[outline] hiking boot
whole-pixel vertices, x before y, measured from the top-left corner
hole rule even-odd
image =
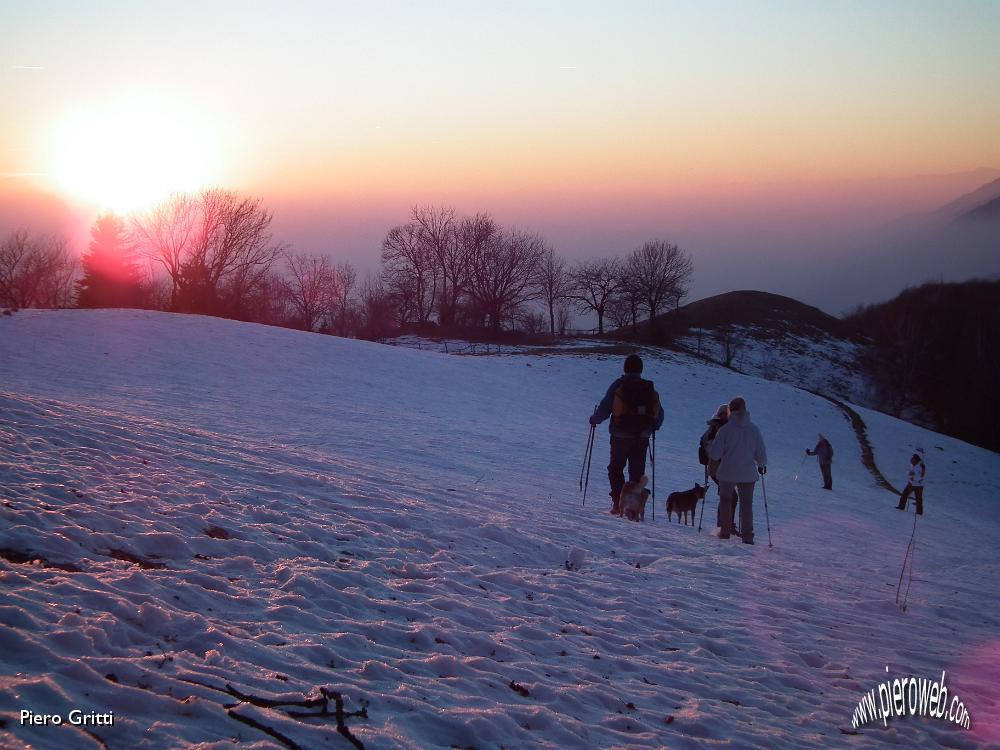
[[[609,514],[614,515],[621,515],[621,511],[617,505],[615,505],[610,509]]]
[[[742,543],[752,545],[756,542],[751,538],[750,539],[745,538]]]
[[[719,539],[728,539],[730,538],[730,534],[728,533],[721,532],[718,536]]]

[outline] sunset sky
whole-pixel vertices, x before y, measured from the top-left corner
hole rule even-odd
[[[489,209],[501,221],[539,230],[564,254],[574,257],[623,252],[652,235],[676,240],[693,252],[701,292],[728,288],[718,275],[738,253],[732,243],[749,235],[760,246],[807,246],[810,233],[866,231],[903,213],[932,209],[1000,174],[1000,2],[501,2],[66,2],[54,0],[5,0],[0,6],[0,199],[52,194],[86,225],[100,209],[139,210],[171,192],[213,183],[261,196],[276,213],[276,229],[299,249],[376,262],[380,238],[415,202],[452,203],[461,213]],[[39,220],[6,212],[0,222],[37,226]]]

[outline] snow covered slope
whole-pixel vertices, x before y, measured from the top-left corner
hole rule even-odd
[[[833,404],[782,384],[754,379],[675,355],[647,356],[646,375],[655,379],[668,415],[657,441],[656,522],[634,524],[606,515],[606,432],[600,427],[585,508],[576,489],[591,409],[621,368],[621,358],[589,355],[459,357],[199,317],[124,311],[24,311],[0,319],[0,521],[0,745],[45,748],[351,748],[351,736],[366,748],[965,747],[1000,746],[999,456],[868,412],[879,467],[900,484],[908,451],[919,443],[928,453],[927,509],[917,528],[916,575],[905,614],[893,602],[912,520],[863,468],[853,429]],[[769,550],[760,487],[755,500],[759,544],[752,546],[665,522],[664,497],[701,479],[695,448],[705,420],[719,403],[743,393],[768,443],[767,497],[774,548]],[[851,716],[862,695],[887,677],[946,675],[973,718],[969,732],[933,719],[897,719],[852,730]],[[67,716],[71,709],[114,713],[114,726],[26,726],[19,711]],[[821,430],[835,446],[834,493],[823,492],[815,463],[800,458]],[[300,717],[320,707],[254,705],[321,697],[337,690],[348,714]],[[573,548],[585,554],[580,571],[563,565]],[[712,494],[704,518],[715,517]]]

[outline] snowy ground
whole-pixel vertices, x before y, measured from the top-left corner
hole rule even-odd
[[[582,350],[604,348],[615,345],[617,343],[595,338],[579,338],[571,336],[556,336],[543,345],[523,344],[474,342],[462,339],[444,338],[436,338],[407,334],[388,339],[384,342],[389,345],[450,354],[473,354],[477,355],[502,353],[531,353],[538,350]]]
[[[586,507],[581,507],[577,486],[590,411],[621,367],[621,357],[582,355],[457,357],[199,317],[123,311],[23,311],[0,319],[0,530],[0,667],[0,746],[19,748],[351,748],[332,715],[301,719],[233,696],[294,700],[339,690],[349,712],[347,730],[367,748],[557,748],[1000,747],[1000,605],[998,599],[1000,456],[864,411],[881,469],[897,484],[913,445],[928,451],[927,510],[917,529],[916,575],[905,614],[893,602],[912,520],[862,467],[854,432],[834,405],[784,384],[744,376],[676,355],[646,362],[668,412],[657,442],[656,520],[636,525],[606,515],[606,432],[599,432]],[[695,448],[707,416],[735,393],[743,393],[768,442],[767,496],[774,547],[769,550],[760,487],[755,501],[759,543],[752,547],[665,522],[664,497],[701,479]],[[970,732],[927,718],[896,719],[854,730],[850,724],[857,701],[887,676],[938,677],[942,671],[973,717]],[[115,714],[114,726],[21,726],[19,710],[66,715],[71,708]],[[800,458],[822,430],[836,448],[835,492],[823,492],[815,463]],[[564,562],[573,547],[586,553],[581,571],[566,570]]]
[[[774,329],[755,326],[731,326],[732,367],[740,372],[821,392],[855,403],[867,403],[871,401],[870,387],[857,365],[859,345],[851,341],[837,338],[816,329],[807,335],[790,332],[775,333]],[[714,362],[724,362],[724,347],[711,330],[694,329],[678,341],[681,346]]]

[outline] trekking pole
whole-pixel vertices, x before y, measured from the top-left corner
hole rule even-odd
[[[703,496],[701,511],[699,521],[698,532],[700,533],[702,529],[702,525],[705,505],[705,499]],[[706,493],[707,493],[708,481],[708,468],[707,464],[704,468]]]
[[[796,472],[794,476],[793,481],[797,481],[804,465],[805,461],[809,454],[804,454],[801,463],[800,461],[800,466]]]
[[[652,483],[651,496],[653,499],[652,516],[652,520],[655,521],[656,494],[655,493],[655,473],[656,469],[655,462],[655,445],[656,439],[655,437],[656,433],[654,429],[652,434],[652,438],[650,458],[652,469]]]
[[[586,475],[583,488],[583,494],[581,507],[585,507],[586,494],[589,484],[589,475],[592,458],[593,447],[594,443],[594,436],[596,425],[591,425],[591,429],[590,436],[587,459],[586,460]],[[597,409],[597,405],[595,405],[595,413]]]
[[[587,443],[587,447],[586,447],[580,474],[579,485],[580,492],[582,492],[584,487],[584,472],[586,468],[589,455],[594,438],[595,429],[595,425],[590,425]]]
[[[771,532],[769,522],[769,517],[766,493],[766,487],[763,473],[761,476],[761,480],[763,497],[764,501],[765,514],[769,543],[769,549],[774,547],[771,537]]]
[[[905,613],[907,604],[909,590],[912,582],[913,570],[913,563],[915,555],[915,535],[917,519],[917,514],[914,514],[913,528],[911,533],[911,537],[906,550],[896,593],[896,603]],[[902,603],[900,603],[900,596],[902,588],[903,579],[907,569],[909,563],[909,576]]]

